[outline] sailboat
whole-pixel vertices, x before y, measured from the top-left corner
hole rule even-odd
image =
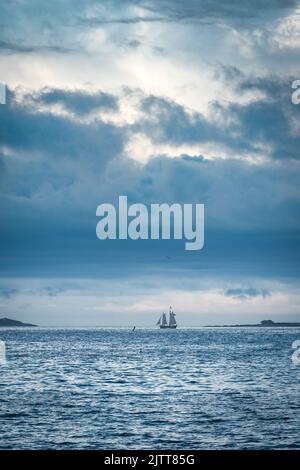
[[[167,317],[166,313],[163,312],[158,321],[157,324],[161,329],[173,329],[177,328],[177,325],[175,317],[176,315],[172,309],[171,305],[169,311],[169,322],[167,321]]]

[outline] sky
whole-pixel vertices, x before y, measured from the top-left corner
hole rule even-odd
[[[300,106],[291,102],[292,82],[299,79],[300,27],[300,2],[291,0],[236,1],[154,0],[68,0],[45,2],[38,0],[13,0],[0,3],[0,81],[6,85],[6,104],[0,107],[0,315],[45,326],[154,326],[161,312],[173,305],[180,326],[258,322],[270,318],[276,321],[300,321],[299,251],[300,221]],[[129,203],[203,203],[205,207],[205,242],[203,250],[186,252],[182,241],[100,241],[96,236],[96,207],[102,203],[117,203],[119,195],[127,195]]]

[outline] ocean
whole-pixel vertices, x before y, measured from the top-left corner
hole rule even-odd
[[[169,330],[149,329],[116,329],[100,328],[90,329],[2,328],[0,332],[0,339],[6,343],[6,362],[0,363],[0,449],[245,449],[300,449],[300,365],[293,365],[291,344],[300,337],[300,328],[206,328]]]

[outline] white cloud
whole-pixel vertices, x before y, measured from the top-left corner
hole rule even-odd
[[[266,297],[258,296],[247,299],[227,297],[222,286],[237,286],[228,281],[207,278],[203,280],[201,290],[195,289],[197,283],[196,279],[189,279],[191,289],[177,286],[178,280],[165,282],[163,287],[158,278],[137,278],[132,282],[116,278],[111,280],[73,279],[12,279],[0,282],[16,292],[0,300],[1,315],[25,321],[36,323],[42,326],[130,326],[134,323],[138,326],[154,326],[162,308],[167,309],[171,303],[178,316],[178,323],[182,326],[202,326],[208,324],[256,323],[268,317],[276,321],[296,321],[300,314],[300,291],[294,286],[268,280],[255,280],[256,285],[272,287],[272,294]],[[245,285],[249,285],[249,280],[245,279]]]

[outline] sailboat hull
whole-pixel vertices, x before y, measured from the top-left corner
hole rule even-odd
[[[172,326],[168,325],[160,325],[160,329],[176,329],[177,327],[177,325],[170,325]]]

